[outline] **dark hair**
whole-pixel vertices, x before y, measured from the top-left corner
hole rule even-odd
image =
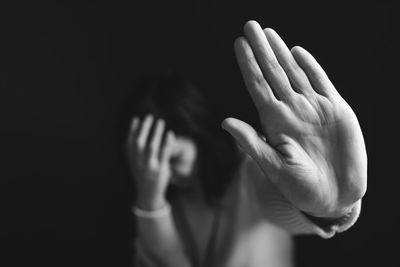
[[[124,155],[124,146],[130,123],[134,115],[143,118],[148,112],[159,118],[163,118],[166,122],[166,126],[177,134],[191,138],[196,144],[198,151],[198,161],[202,187],[207,204],[216,204],[220,198],[225,192],[234,174],[238,159],[238,155],[232,138],[220,127],[221,117],[211,102],[207,100],[198,86],[174,72],[160,72],[144,76],[138,81],[134,89],[125,99],[120,114],[118,129],[119,143],[122,155]],[[123,163],[127,169],[126,156]]]

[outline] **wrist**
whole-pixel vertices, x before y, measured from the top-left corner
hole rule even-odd
[[[302,211],[303,214],[311,221],[317,225],[324,229],[329,228],[334,225],[338,225],[339,226],[345,224],[352,216],[355,211],[356,207],[356,203],[350,207],[345,209],[344,209],[340,212],[323,216],[313,215],[313,214]]]
[[[144,219],[152,219],[150,220],[162,218],[170,214],[171,212],[171,207],[167,202],[164,206],[158,209],[152,210],[144,210],[136,206],[132,210],[136,217]]]
[[[139,196],[136,203],[136,207],[143,210],[150,211],[154,210],[158,210],[166,206],[167,205],[167,201],[164,196],[156,197],[150,197],[152,198],[147,197]]]
[[[321,209],[317,211],[309,211],[300,209],[302,212],[312,217],[319,218],[327,220],[332,220],[339,219],[348,214],[351,213],[355,206],[356,206],[357,202],[345,206],[329,208]]]

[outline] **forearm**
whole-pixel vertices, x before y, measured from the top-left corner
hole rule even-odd
[[[168,212],[160,216],[153,218],[148,218],[141,216],[136,216],[138,231],[137,245],[141,252],[147,256],[154,266],[162,265],[163,266],[191,266],[190,262],[186,255],[173,219],[171,212]],[[139,257],[144,256],[139,254]]]

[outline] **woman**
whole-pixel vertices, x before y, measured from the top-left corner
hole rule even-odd
[[[272,29],[262,30],[256,22],[250,21],[244,27],[245,36],[235,40],[235,53],[246,85],[259,113],[263,135],[258,134],[251,126],[232,117],[223,121],[222,127],[232,135],[244,153],[233,152],[234,147],[215,130],[215,119],[194,87],[175,78],[156,78],[142,85],[142,103],[131,112],[131,122],[126,139],[127,157],[136,186],[137,199],[134,208],[137,225],[137,261],[144,266],[292,266],[291,252],[291,234],[310,233],[327,238],[352,226],[360,213],[361,199],[366,189],[366,173],[367,163],[365,147],[360,127],[353,111],[340,96],[314,58],[302,48],[296,47],[290,50]]]

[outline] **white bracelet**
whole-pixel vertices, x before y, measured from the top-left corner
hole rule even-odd
[[[137,207],[135,207],[133,208],[133,212],[137,217],[151,219],[157,218],[165,216],[169,214],[171,210],[171,206],[167,203],[162,208],[154,210],[143,210]]]

